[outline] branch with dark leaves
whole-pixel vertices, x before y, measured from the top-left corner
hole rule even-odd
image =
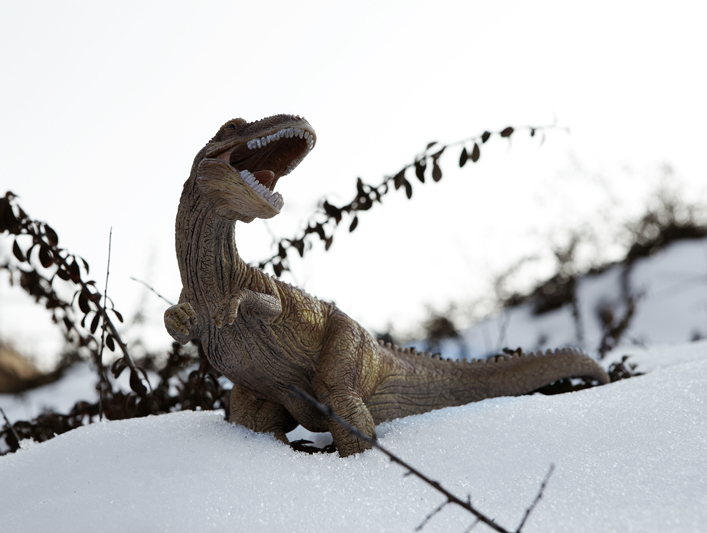
[[[520,128],[508,127],[496,132],[485,131],[479,135],[441,146],[438,142],[430,142],[423,151],[415,156],[413,161],[393,175],[386,176],[379,185],[374,186],[364,183],[361,178],[357,178],[355,198],[346,205],[336,206],[324,198],[320,203],[320,207],[311,217],[301,235],[295,238],[284,238],[274,242],[278,253],[258,264],[260,269],[270,266],[277,277],[289,269],[287,255],[293,248],[301,258],[312,245],[311,239],[316,235],[324,244],[325,250],[329,250],[333,242],[333,233],[344,219],[344,215],[349,216],[348,230],[352,233],[359,225],[359,213],[369,210],[377,203],[382,203],[382,198],[392,190],[403,189],[408,199],[412,198],[413,184],[406,175],[408,170],[414,169],[414,175],[423,184],[428,176],[435,182],[442,180],[441,156],[452,147],[462,147],[458,161],[459,167],[464,167],[468,161],[475,163],[480,159],[482,146],[495,136],[509,141],[513,134],[522,129],[528,130],[531,138],[540,133],[544,142],[546,131],[558,128],[556,124],[543,126],[528,126]]]
[[[415,530],[420,531],[431,519],[445,507],[451,504],[458,505],[473,515],[476,520],[471,527],[475,526],[479,522],[483,523],[492,529],[501,533],[510,533],[509,531],[495,523],[493,519],[488,517],[473,507],[469,495],[466,501],[462,500],[447,490],[438,482],[431,479],[379,444],[376,439],[366,435],[340,417],[331,407],[323,404],[297,387],[292,385],[289,388],[293,394],[309,403],[324,415],[332,419],[356,437],[366,442],[383,453],[393,462],[398,464],[407,470],[406,475],[413,475],[427,484],[443,495],[447,499],[426,517],[424,521]],[[527,510],[515,533],[520,533],[528,518],[541,499],[550,477],[555,468],[552,464],[534,501]]]
[[[19,272],[20,284],[37,302],[43,302],[46,308],[51,311],[53,322],[63,325],[66,341],[97,353],[102,342],[94,336],[101,323],[107,332],[103,341],[109,350],[115,351],[117,346],[124,356],[113,365],[114,375],[127,366],[131,371],[131,385],[137,393],[147,394],[147,390],[142,381],[148,381],[144,370],[136,366],[110,315],[123,323],[123,317],[114,307],[112,302],[107,296],[103,297],[96,287],[96,281],[83,279],[90,273],[87,260],[68,252],[58,246],[58,234],[47,223],[34,220],[16,203],[16,195],[9,191],[0,200],[0,232],[15,236],[12,247],[13,255],[20,265],[14,269],[7,267],[11,274]],[[61,298],[52,285],[58,279],[78,286],[70,303]],[[75,314],[74,302],[84,317],[79,321]],[[29,246],[21,246],[21,241],[29,241]],[[79,325],[88,332],[80,331]],[[30,268],[21,268],[24,264]]]

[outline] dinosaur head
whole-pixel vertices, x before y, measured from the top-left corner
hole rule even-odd
[[[215,204],[216,213],[228,219],[249,222],[256,218],[271,218],[279,213],[284,203],[281,195],[273,190],[279,179],[290,172],[300,163],[313,147],[316,141],[315,132],[308,122],[301,117],[289,115],[276,115],[249,123],[242,119],[234,119],[223,125],[201,153],[203,159],[198,163],[196,176],[198,188]]]

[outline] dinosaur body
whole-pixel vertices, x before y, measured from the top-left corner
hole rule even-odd
[[[498,358],[493,362],[478,361],[468,362],[448,361],[377,342],[367,331],[331,303],[326,303],[245,263],[236,252],[234,222],[276,216],[283,204],[280,194],[272,192],[278,179],[293,170],[315,144],[315,132],[303,118],[281,114],[251,123],[238,119],[227,122],[197,156],[182,193],[176,223],[176,247],[183,288],[179,303],[165,311],[165,324],[170,334],[180,343],[199,338],[211,363],[235,384],[231,393],[230,421],[260,432],[270,432],[286,443],[286,434],[299,424],[314,432],[330,431],[341,457],[360,452],[370,447],[289,392],[292,384],[332,407],[336,413],[371,437],[375,434],[375,425],[387,420],[492,397],[523,394],[565,377],[585,376],[606,384],[608,377],[602,368],[589,357],[575,349]]]

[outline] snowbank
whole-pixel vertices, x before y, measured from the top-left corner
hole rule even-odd
[[[442,497],[373,450],[344,460],[335,455],[308,455],[295,452],[267,435],[259,435],[225,422],[217,413],[184,412],[148,418],[96,424],[67,433],[43,444],[25,442],[21,452],[0,458],[0,515],[7,531],[301,531],[411,531],[443,501]],[[573,394],[496,399],[394,421],[378,427],[381,443],[459,496],[470,494],[474,504],[509,530],[516,528],[552,462],[557,466],[543,498],[523,531],[703,531],[707,518],[707,356],[704,344],[675,350],[702,354],[700,360],[659,368],[648,375]],[[423,531],[463,531],[472,521],[466,513],[449,506],[432,518]],[[669,349],[662,349],[663,357],[670,358]]]

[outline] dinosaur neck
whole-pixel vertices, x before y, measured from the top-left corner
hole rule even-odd
[[[176,224],[176,247],[182,283],[186,299],[194,306],[204,310],[211,314],[222,298],[231,293],[234,287],[242,286],[248,274],[248,267],[238,254],[235,242],[235,227],[233,222],[216,215],[213,205],[209,200],[197,191],[195,181],[190,178],[185,185],[179,207]]]

